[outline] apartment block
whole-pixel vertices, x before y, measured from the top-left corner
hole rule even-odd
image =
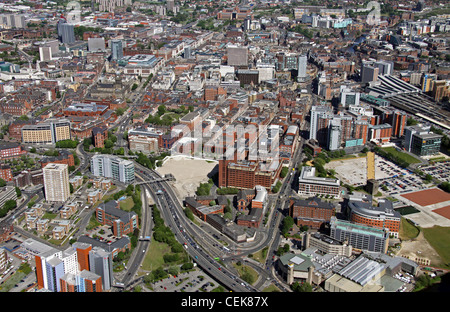
[[[111,178],[119,181],[125,183],[133,183],[135,179],[134,170],[135,172],[134,163],[131,161],[122,159],[114,156],[102,154],[95,154],[91,159],[91,171],[94,176],[99,176],[107,178]]]
[[[54,144],[59,141],[71,139],[71,125],[69,121],[65,119],[51,119],[35,125],[26,125],[21,129],[22,137],[22,143],[33,144]]]
[[[62,164],[50,163],[45,167],[43,168],[44,188],[46,199],[46,201],[51,202],[65,202],[70,196],[69,176],[67,164]]]

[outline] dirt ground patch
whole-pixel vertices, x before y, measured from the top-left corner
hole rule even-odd
[[[413,239],[406,241],[402,241],[401,248],[397,255],[406,257],[414,261],[417,259],[427,259],[431,261],[431,265],[441,263],[442,259],[436,251],[428,242],[425,238],[422,231],[421,231],[417,237]]]
[[[450,200],[450,194],[443,191],[437,188],[433,188],[433,189],[424,190],[410,193],[401,195],[403,197],[417,204],[422,206],[426,206],[439,203]]]
[[[181,200],[188,196],[194,196],[196,190],[200,183],[207,182],[209,178],[208,175],[211,174],[217,165],[217,162],[213,162],[200,159],[194,159],[183,156],[177,156],[173,157],[170,157],[166,159],[161,167],[157,168],[157,171],[162,174],[172,173],[177,181],[170,183],[173,183],[175,190],[178,194]]]

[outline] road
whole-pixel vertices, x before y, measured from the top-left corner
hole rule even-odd
[[[184,245],[187,252],[197,264],[201,268],[224,286],[229,289],[236,292],[248,292],[250,291],[257,292],[258,290],[236,276],[214,259],[204,248],[195,242],[199,238],[196,236],[197,230],[185,216],[182,207],[169,184],[165,181],[160,181],[147,184],[150,194],[159,208],[162,217],[173,232],[177,241]],[[162,178],[158,173],[152,170],[136,165],[138,169],[145,179],[149,181]],[[133,261],[133,267],[136,268],[141,264],[141,257],[136,257]],[[142,251],[142,260],[145,253],[144,249],[138,246],[136,249],[138,254]],[[124,280],[125,287],[129,284],[129,280]],[[157,194],[157,190],[163,190],[162,194]]]

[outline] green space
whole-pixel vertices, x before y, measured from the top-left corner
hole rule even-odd
[[[214,183],[212,179],[209,179],[207,183],[200,183],[196,191],[196,195],[199,196],[206,196],[210,195],[210,191]]]
[[[33,271],[28,263],[22,263],[16,272],[2,284],[0,286],[0,292],[9,292],[12,288],[29,274]]]
[[[268,248],[269,247],[264,247],[264,248],[255,253],[254,253],[252,258],[257,261],[264,264],[267,256]]]
[[[120,208],[123,210],[127,211],[131,211],[131,210],[134,206],[134,202],[132,197],[128,197],[124,200],[121,200],[120,203]]]
[[[233,265],[238,272],[241,278],[246,282],[250,284],[252,284],[256,282],[258,278],[258,273],[252,268],[250,266],[244,265],[243,266],[241,262],[236,262],[238,263],[234,264]]]
[[[154,231],[148,252],[146,254],[141,268],[146,271],[152,271],[148,278],[146,278],[146,284],[153,280],[165,278],[165,274],[178,274],[178,265],[182,271],[192,269],[193,265],[188,255],[182,245],[176,240],[175,236],[169,227],[165,225],[159,211],[154,204],[152,210],[153,211],[154,227]]]
[[[432,264],[433,266],[437,266],[446,269],[450,269],[450,227],[435,226],[431,228],[423,228],[422,230],[425,238],[436,251],[440,256],[442,260],[442,263]]]
[[[394,147],[384,147],[386,148],[375,147],[374,150],[377,154],[387,159],[392,161],[400,166],[404,167],[405,168],[413,164],[417,163],[421,163],[421,161],[417,158],[407,153],[399,151]]]
[[[145,256],[144,260],[142,264],[142,269],[146,271],[151,271],[164,266],[165,264],[163,256],[165,254],[170,253],[170,249],[171,249],[169,245],[165,243],[157,241],[152,237],[150,245],[148,251]]]
[[[419,212],[419,210],[412,206],[407,206],[395,209],[398,213],[399,212],[402,216],[405,215],[411,214]]]
[[[415,226],[408,220],[404,218],[401,218],[401,221],[399,233],[399,237],[403,240],[408,240],[416,238],[419,234],[420,233],[420,229]]]

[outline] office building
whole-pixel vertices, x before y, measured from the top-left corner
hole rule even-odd
[[[346,241],[355,249],[386,253],[389,245],[389,230],[386,228],[381,229],[376,227],[369,226],[364,224],[360,224],[349,221],[337,219],[336,217],[332,217],[330,223],[330,236],[334,239],[341,241]]]
[[[304,236],[303,249],[316,248],[319,253],[324,254],[328,254],[349,257],[352,255],[352,248],[345,240],[344,242],[336,240],[327,235],[317,232],[313,232],[307,231]]]
[[[387,228],[391,235],[397,237],[400,229],[401,214],[394,210],[392,202],[386,199],[378,199],[378,205],[374,205],[372,199],[372,195],[364,195],[362,196],[350,196],[347,207],[348,211],[347,212],[349,221],[375,227],[382,229]]]
[[[370,82],[377,81],[379,73],[379,68],[374,65],[373,66],[373,62],[369,62],[363,61],[361,65],[361,81],[362,83],[366,83]]]
[[[303,166],[299,178],[299,190],[298,192],[299,196],[305,197],[320,196],[318,195],[330,196],[334,198],[341,198],[340,185],[340,180],[338,179],[317,177],[315,175],[316,167]]]
[[[119,237],[119,238],[131,233],[138,228],[138,217],[136,213],[124,211],[120,209],[119,202],[113,200],[101,204],[97,207],[96,212],[97,221],[105,225],[111,225],[114,236]]]
[[[340,89],[340,104],[345,107],[354,106],[359,106],[360,104],[360,92],[353,91],[352,89],[346,86],[341,86]]]
[[[158,140],[157,138],[141,135],[130,135],[132,136],[128,136],[129,145],[129,149],[134,152],[141,152],[145,154],[149,154],[158,151]]]
[[[373,63],[375,67],[376,67],[379,69],[378,74],[381,75],[393,75],[394,63],[393,61],[379,60]]]
[[[409,126],[405,127],[405,133],[404,146],[407,151],[415,154],[419,156],[427,156],[431,155],[438,154],[440,150],[442,135],[436,134],[430,131],[431,127],[429,126],[424,127],[418,125],[414,126]]]
[[[135,178],[134,173],[134,163],[131,161],[122,159],[114,156],[101,154],[95,154],[91,159],[91,172],[96,176],[100,176],[117,180],[124,183],[133,183]]]
[[[43,168],[44,190],[47,202],[65,202],[70,196],[70,188],[69,181],[68,164],[63,164],[49,163]]]
[[[118,60],[122,58],[123,56],[123,47],[122,40],[111,40],[111,59],[114,60]]]
[[[54,144],[59,141],[71,139],[71,126],[70,122],[66,119],[49,119],[45,121],[35,125],[27,125],[22,127],[21,131],[22,139],[22,143],[31,144]]]
[[[325,224],[330,222],[331,218],[335,212],[335,208],[333,204],[328,202],[322,201],[319,197],[315,197],[304,200],[299,200],[291,201],[291,203],[289,215],[293,218],[295,223],[299,226],[306,226],[310,229],[321,229]]]

